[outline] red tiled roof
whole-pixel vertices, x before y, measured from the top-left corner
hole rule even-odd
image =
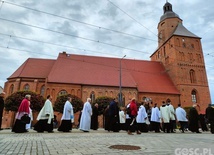
[[[165,71],[165,69],[161,62],[151,61],[133,60],[129,60],[125,59],[126,67],[130,72],[130,73],[135,80],[139,92],[149,92],[164,93],[175,94],[179,94],[178,90],[176,88],[168,75]]]
[[[88,56],[60,53],[57,60],[42,59],[36,59],[30,58],[23,63],[9,78],[21,77],[42,78],[47,78],[47,82],[62,83],[67,83],[87,85],[108,86],[112,86],[119,87],[120,60],[121,60],[122,80],[122,87],[126,87],[135,88],[140,92],[162,93],[175,94],[179,94],[179,93],[166,72],[164,66],[160,62],[128,59],[124,59],[104,57]]]
[[[41,78],[47,78],[48,75],[53,65],[56,60],[45,59],[41,59],[29,58],[7,79],[13,78],[20,77]]]
[[[82,84],[89,85],[112,86],[119,86],[119,69],[120,59],[116,58],[101,57],[89,56],[66,54],[60,53],[48,77],[48,82],[67,83]],[[121,61],[122,75],[122,87],[128,87],[137,88],[139,92],[150,92],[161,93],[180,94],[176,88],[167,74],[163,66],[160,62],[139,60],[124,59]]]

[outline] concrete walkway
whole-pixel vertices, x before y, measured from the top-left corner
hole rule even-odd
[[[91,130],[88,134],[80,131],[74,128],[71,133],[62,133],[55,130],[54,133],[38,133],[31,129],[28,133],[23,133],[19,134],[13,133],[8,129],[0,131],[0,132],[0,155],[9,155],[7,154],[16,155],[22,155],[20,154],[29,155],[54,155],[58,154],[63,155],[185,155],[189,154],[196,155],[214,155],[214,135],[209,132],[203,132],[202,134],[198,134],[189,132],[183,134],[179,132],[170,134],[164,133],[143,133],[140,135],[128,135],[126,132],[122,131],[118,133],[108,132],[102,129],[95,131]],[[138,146],[142,149],[138,150],[124,150],[112,149],[108,148],[112,145],[131,145]]]

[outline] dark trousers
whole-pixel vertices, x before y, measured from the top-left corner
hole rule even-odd
[[[170,123],[163,123],[163,132],[165,132],[170,133]]]
[[[132,132],[138,131],[138,126],[137,125],[136,118],[135,117],[131,117],[131,121],[128,127],[128,130]],[[133,121],[134,119],[134,123]],[[133,122],[133,123],[132,124],[132,122]]]
[[[3,112],[3,108],[0,108],[0,128],[1,130],[2,120]]]
[[[160,132],[160,123],[158,122],[152,122],[152,126],[154,131],[156,132]]]
[[[180,125],[180,129],[183,133],[187,125],[187,122],[183,121],[179,121]]]
[[[175,127],[176,125],[176,121],[174,120],[170,120],[170,131],[173,132],[174,132]]]
[[[210,121],[210,123],[211,133],[214,134],[214,120]]]
[[[119,130],[119,125],[118,118],[116,116],[112,115],[110,115],[109,120],[109,127],[108,131],[118,132]]]

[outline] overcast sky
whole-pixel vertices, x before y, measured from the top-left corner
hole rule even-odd
[[[163,6],[166,0],[74,0],[52,0],[48,1],[40,0],[9,0],[7,1],[0,1],[0,38],[1,42],[0,47],[0,86],[4,87],[4,84],[9,76],[28,58],[35,58],[56,59],[59,52],[65,51],[72,54],[91,55],[113,57],[122,58],[125,54],[127,58],[137,59],[150,60],[150,55],[154,52],[157,47],[157,25],[163,12]],[[183,24],[187,29],[201,38],[210,90],[213,102],[214,96],[214,48],[213,44],[214,28],[214,5],[213,0],[202,1],[200,0],[189,1],[183,0],[177,1],[173,0],[169,0],[173,7],[173,11],[178,14],[183,21]]]

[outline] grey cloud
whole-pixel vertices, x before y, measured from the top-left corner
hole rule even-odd
[[[107,8],[103,8],[103,9],[99,11],[99,15],[102,16],[103,19],[114,20],[115,20],[118,14],[118,9],[111,5],[112,4],[107,4]]]
[[[159,21],[160,17],[163,13],[163,6],[166,1],[148,0],[123,1],[115,0],[110,0],[115,4],[142,24],[142,25],[133,20],[106,0],[70,0],[72,1],[64,0],[59,1],[53,0],[49,1],[39,0],[22,0],[20,1],[14,0],[9,1],[32,8],[84,22],[103,27],[128,33],[147,38],[145,39],[141,39],[108,31],[72,21],[33,11],[26,9],[13,6],[5,3],[2,8],[0,14],[1,18],[6,18],[11,20],[24,22],[49,29],[80,36],[89,39],[100,40],[107,43],[134,49],[149,53],[153,53],[157,47],[157,25]],[[0,75],[4,74],[4,78],[8,77],[16,69],[29,57],[57,58],[58,52],[65,50],[68,52],[78,54],[103,55],[111,57],[115,56],[119,57],[125,54],[130,58],[143,59],[149,60],[149,54],[142,53],[138,52],[106,45],[60,34],[21,25],[0,20],[1,28],[0,33],[15,35],[68,46],[86,49],[85,51],[76,49],[51,45],[43,43],[17,39],[12,39],[9,45],[20,49],[28,50],[32,52],[27,53],[0,48],[1,55],[0,56],[0,60],[5,69],[4,73],[0,70]],[[176,12],[184,22],[183,23],[186,28],[197,35],[202,37],[202,45],[205,53],[211,53],[213,48],[212,39],[214,35],[213,14],[213,9],[214,5],[213,0],[208,0],[205,2],[197,0],[193,2],[179,2],[169,2],[172,3],[174,12]],[[207,72],[209,79],[212,83],[213,75],[213,67],[207,67]],[[212,66],[213,57],[209,56],[205,56],[205,60],[208,65]],[[8,41],[8,37],[0,35],[3,45],[7,45]],[[212,95],[214,89],[212,85],[210,85]],[[94,50],[96,52],[90,52],[86,50]],[[9,64],[13,67],[8,69]],[[1,56],[7,57],[9,58],[3,58]],[[10,61],[14,61],[13,65]],[[4,81],[1,77],[0,81]],[[146,40],[151,39],[156,41]]]

